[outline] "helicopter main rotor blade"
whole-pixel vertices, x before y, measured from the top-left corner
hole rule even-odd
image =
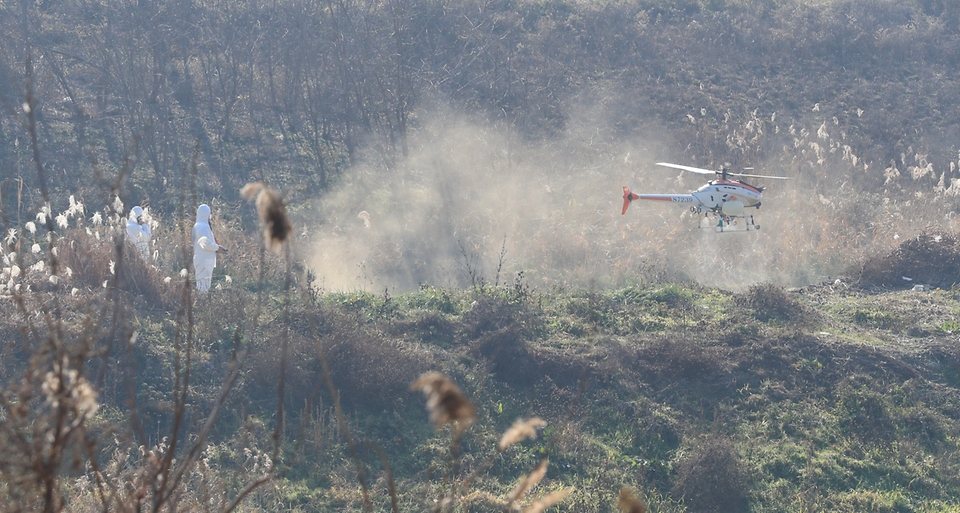
[[[780,179],[789,180],[794,179],[790,177],[774,176],[763,175],[747,174],[743,173],[727,172],[728,176],[747,177],[759,178],[774,179]]]
[[[717,175],[722,174],[723,171],[711,170],[689,166],[679,165],[670,163],[660,162],[657,165],[678,169],[705,175]],[[750,174],[728,171],[726,176],[737,176],[757,178],[780,179],[793,179],[788,177]]]
[[[717,171],[675,164],[662,162],[658,162],[657,165],[673,168],[705,175],[714,175],[718,173]]]

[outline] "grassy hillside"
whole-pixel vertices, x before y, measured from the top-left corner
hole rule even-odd
[[[565,507],[578,511],[610,511],[619,485],[636,486],[657,511],[784,511],[948,511],[957,508],[956,449],[957,365],[954,319],[959,305],[953,291],[866,293],[844,282],[790,291],[762,284],[738,295],[688,285],[666,284],[612,291],[566,291],[518,298],[509,291],[456,293],[448,310],[422,303],[442,291],[428,290],[393,299],[370,297],[367,312],[377,319],[392,300],[400,306],[389,320],[370,320],[364,327],[425,352],[424,359],[456,378],[481,411],[473,451],[487,455],[494,435],[504,430],[516,417],[537,415],[549,421],[543,441],[528,445],[527,451],[549,451],[551,465],[543,491],[574,485]],[[494,470],[476,486],[501,500],[477,493],[468,500],[478,510],[496,510],[531,455],[499,456],[507,471]],[[421,492],[430,453],[414,454],[412,467],[393,466],[405,490],[418,490],[403,497],[415,504]],[[327,298],[341,308],[358,297]],[[403,436],[396,449],[409,447],[410,440]],[[363,404],[370,396],[362,392],[354,400]],[[431,444],[428,437],[414,443]]]
[[[179,0],[175,2],[66,0],[0,5],[0,259],[0,511],[369,511],[640,510],[617,501],[634,493],[656,511],[960,511],[960,293],[958,98],[960,4],[937,0],[635,0],[595,2],[505,0],[341,2]],[[701,182],[648,172],[665,159],[704,167],[755,166],[796,179],[765,191],[762,233],[720,235],[697,229],[687,212],[635,208],[620,216],[620,184],[655,192],[689,191]],[[227,248],[209,294],[197,295],[190,286],[192,212],[201,201],[212,204],[217,238]],[[295,230],[272,251],[263,249],[258,214],[239,195],[240,186],[255,179],[283,190]],[[130,206],[143,203],[155,218],[153,255],[144,263],[123,242],[121,225]],[[286,221],[287,212],[274,204],[267,221]]]
[[[932,235],[905,242],[876,269],[867,268],[827,283],[789,290],[761,283],[736,294],[687,282],[659,282],[612,290],[536,289],[518,277],[481,276],[478,286],[460,290],[426,286],[406,294],[324,292],[309,287],[312,276],[270,253],[242,253],[225,261],[208,296],[191,296],[182,278],[163,276],[127,252],[115,264],[112,244],[73,228],[60,242],[60,266],[73,261],[72,251],[106,255],[97,264],[107,283],[84,283],[78,275],[53,284],[49,270],[30,263],[44,252],[21,254],[20,289],[8,297],[4,352],[4,478],[3,508],[132,509],[138,504],[215,511],[235,504],[241,510],[335,511],[391,508],[391,484],[398,511],[502,511],[519,480],[547,458],[546,475],[516,503],[528,507],[547,494],[565,492],[557,510],[612,511],[621,486],[631,487],[656,511],[955,511],[960,505],[960,418],[960,353],[957,349],[960,297],[954,289],[914,290],[883,285],[883,270],[914,274],[939,263],[917,255],[957,256],[952,237]],[[428,370],[448,375],[476,410],[473,424],[430,426],[423,395],[409,385]],[[535,436],[498,450],[499,437],[519,418],[546,421]],[[238,247],[257,247],[255,238],[224,223],[221,237]],[[160,258],[174,258],[177,236],[172,233]]]

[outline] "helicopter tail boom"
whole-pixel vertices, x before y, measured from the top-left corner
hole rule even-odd
[[[699,203],[693,195],[687,194],[637,194],[630,191],[629,187],[623,186],[624,193],[623,198],[624,199],[622,211],[622,215],[626,213],[630,203],[634,200],[660,201],[684,204],[694,204]]]
[[[697,202],[693,195],[686,194],[633,194],[637,199],[653,201],[661,201],[679,203],[695,203]]]

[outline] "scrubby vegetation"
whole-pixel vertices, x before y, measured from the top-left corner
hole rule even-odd
[[[957,118],[960,6],[942,1],[786,0],[384,2],[114,1],[0,2],[0,220],[6,233],[0,246],[0,511],[540,511],[553,507],[575,511],[960,511],[960,318],[960,252],[955,214],[960,188]],[[694,236],[687,214],[619,218],[616,191],[628,179],[653,187],[639,171],[668,156],[702,166],[764,166],[796,179],[792,188],[766,192],[779,210],[753,239]],[[218,241],[229,248],[208,295],[193,291],[189,227],[197,202],[211,202]],[[131,205],[144,202],[155,220],[153,253],[144,261],[123,240],[121,223]],[[364,250],[356,268],[334,251]]]
[[[167,278],[111,237],[113,220],[105,224],[99,241],[73,220],[58,235],[62,247],[121,255],[123,265],[101,260],[107,287],[23,262],[26,270],[14,277],[13,316],[4,322],[5,407],[3,477],[4,508],[133,510],[139,506],[196,510],[455,510],[496,511],[514,503],[533,511],[555,502],[578,511],[610,511],[621,486],[634,487],[653,511],[778,511],[784,509],[854,511],[947,511],[960,507],[960,463],[956,334],[960,299],[953,290],[867,289],[848,279],[789,290],[765,283],[735,294],[691,283],[658,283],[606,291],[537,290],[515,284],[454,290],[428,286],[397,296],[364,292],[318,293],[296,265],[287,276],[278,256],[264,252],[266,275],[231,260],[209,294],[194,297],[185,278]],[[223,238],[255,247],[260,236],[223,224]],[[420,388],[435,398],[431,427]],[[177,234],[167,232],[158,247],[176,247]],[[910,239],[884,262],[917,245]],[[443,372],[413,387],[429,371]],[[14,335],[24,325],[31,336]]]

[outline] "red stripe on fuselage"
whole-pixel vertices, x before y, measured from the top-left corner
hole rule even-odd
[[[710,183],[712,184],[723,185],[739,186],[754,192],[761,194],[760,190],[743,182],[732,180],[716,180]]]

